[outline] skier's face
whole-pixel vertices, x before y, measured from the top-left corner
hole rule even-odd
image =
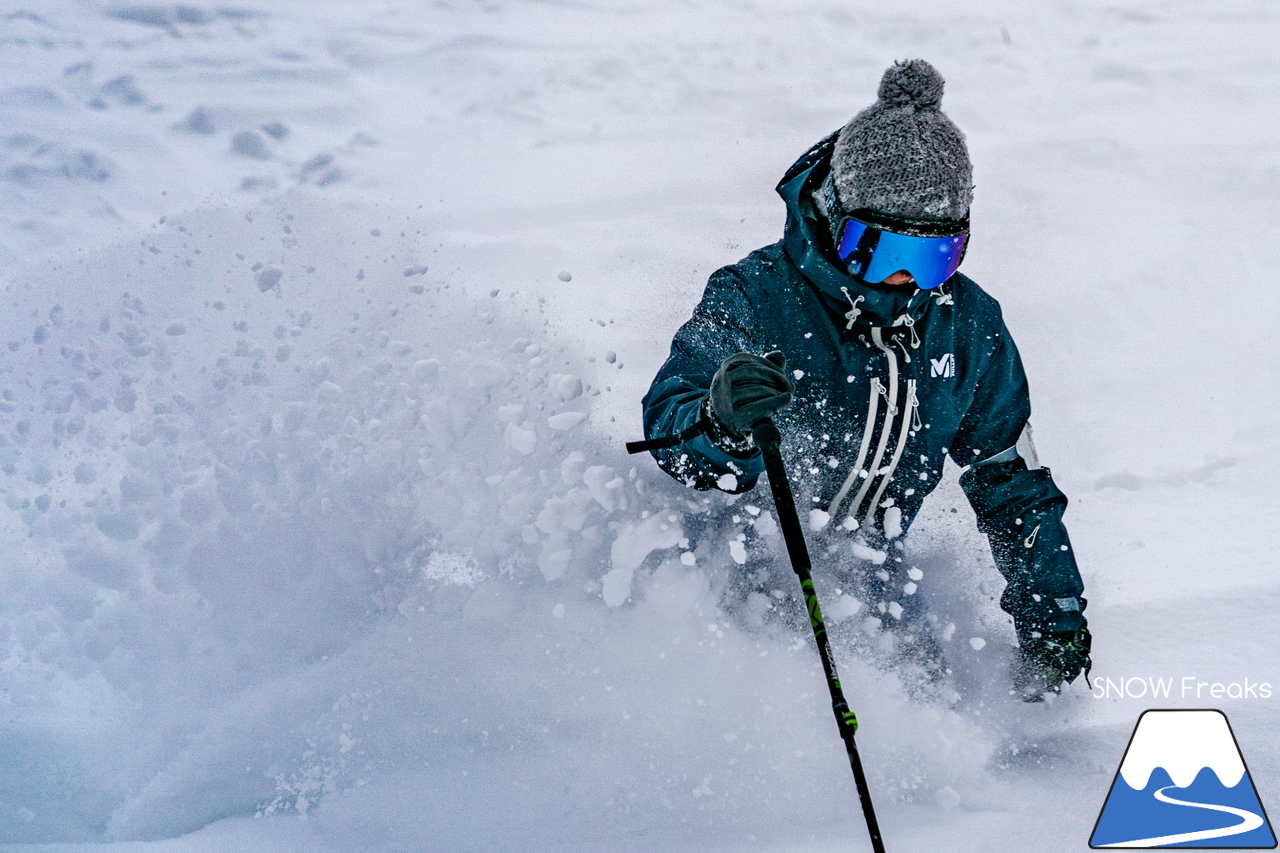
[[[914,283],[914,278],[910,273],[904,270],[901,270],[893,273],[884,279],[881,283],[886,285],[899,286],[909,285]]]

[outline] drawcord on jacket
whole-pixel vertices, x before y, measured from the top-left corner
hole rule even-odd
[[[904,415],[896,448],[887,471],[881,475],[879,470],[896,417],[900,411],[897,405],[898,387],[898,364],[896,354],[890,347],[896,346],[901,349],[905,365],[912,361],[907,345],[894,335],[887,347],[880,328],[871,328],[874,345],[884,353],[889,361],[889,390],[877,376],[872,379],[867,413],[861,445],[855,462],[827,510],[828,517],[834,517],[856,480],[860,477],[864,479],[849,509],[848,517],[855,520],[866,496],[877,476],[882,476],[881,483],[863,521],[873,515],[875,508],[900,460],[909,432],[921,429],[914,379],[907,381],[908,415]],[[877,414],[880,396],[885,396],[886,418],[875,455],[870,466],[864,469]],[[910,312],[912,303],[923,291],[917,289],[912,295],[905,312],[895,321],[894,326],[906,326],[910,333],[910,349],[918,349],[922,344]],[[853,296],[845,286],[840,289],[850,304],[850,311],[843,314],[847,321],[846,330],[851,330],[862,312],[858,305],[866,299],[863,295]]]
[[[888,389],[877,376],[872,378],[868,412],[858,457],[842,486],[827,508],[828,516],[834,516],[852,487],[854,481],[861,476],[864,480],[848,509],[847,517],[859,528],[872,518],[903,455],[907,441],[913,431],[922,429],[916,379],[906,380],[906,406],[898,407],[898,366],[896,353],[891,347],[892,343],[898,343],[908,364],[910,356],[905,346],[895,338],[886,346],[880,328],[872,328],[871,333],[875,346],[885,354],[889,362],[890,373]],[[880,440],[870,466],[863,468],[874,427],[880,396],[885,398],[886,405],[885,423],[881,429]],[[890,434],[894,431],[894,419],[902,413],[902,420],[897,429],[897,442],[888,465],[881,471],[880,466],[886,451]],[[859,516],[867,495],[877,478],[880,482],[864,513]]]
[[[894,420],[901,410],[898,405],[899,386],[898,375],[898,362],[895,352],[884,344],[882,333],[880,328],[871,328],[873,343],[887,356],[889,363],[889,383],[887,399],[888,405],[879,441],[874,455],[867,469],[868,475],[863,481],[849,508],[848,517],[858,522],[858,514],[869,491],[879,472],[887,447],[890,434],[893,430]],[[869,433],[874,427],[873,422],[868,422],[864,428]],[[833,504],[832,510],[839,508]]]
[[[873,430],[871,426],[877,417],[880,397],[885,390],[878,377],[873,377],[870,386],[870,395],[867,414],[861,443],[858,455],[843,484],[833,500],[828,507],[828,515],[833,516],[847,495],[858,475],[869,476],[862,470],[868,453]]]
[[[859,295],[856,299],[849,293],[848,288],[842,286],[841,290],[844,294],[851,304],[851,310],[843,315],[847,321],[846,331],[851,330],[861,313],[861,309],[858,308],[858,304],[866,300],[864,295]]]
[[[867,512],[863,519],[863,525],[872,518],[897,467],[902,457],[911,427],[919,405],[916,393],[916,380],[910,378],[907,382],[907,392],[908,406],[912,416],[904,415],[898,437],[897,445],[891,461],[881,480],[880,484],[868,507]]]
[[[894,322],[893,326],[905,326],[909,329],[911,336],[911,349],[917,349],[921,346],[921,341],[914,327],[916,321],[908,314],[904,313]]]

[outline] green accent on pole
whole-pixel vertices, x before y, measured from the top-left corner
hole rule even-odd
[[[825,627],[821,610],[812,579],[808,578],[801,581],[805,597],[807,609],[812,627],[825,633]]]
[[[827,638],[810,571],[811,565],[806,542],[780,452],[780,436],[775,425],[767,418],[752,426],[753,435],[764,456],[765,465],[786,547],[794,570],[802,586],[819,656],[825,672],[832,699],[832,709],[845,746],[874,853],[885,853],[885,848],[872,802],[869,787],[857,748],[854,733],[857,728],[857,720],[845,700],[830,647]]]

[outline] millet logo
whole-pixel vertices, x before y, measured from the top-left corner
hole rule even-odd
[[[931,377],[938,377],[949,378],[954,376],[955,372],[955,358],[954,353],[945,353],[941,358],[937,359],[930,358]]]

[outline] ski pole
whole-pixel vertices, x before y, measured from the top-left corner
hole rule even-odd
[[[755,443],[761,450],[787,550],[794,570],[800,581],[808,614],[832,699],[832,707],[840,734],[845,744],[874,853],[886,853],[855,739],[858,724],[845,699],[831,651],[811,574],[811,562],[790,485],[780,453],[780,434],[770,418],[765,418],[752,427]]]

